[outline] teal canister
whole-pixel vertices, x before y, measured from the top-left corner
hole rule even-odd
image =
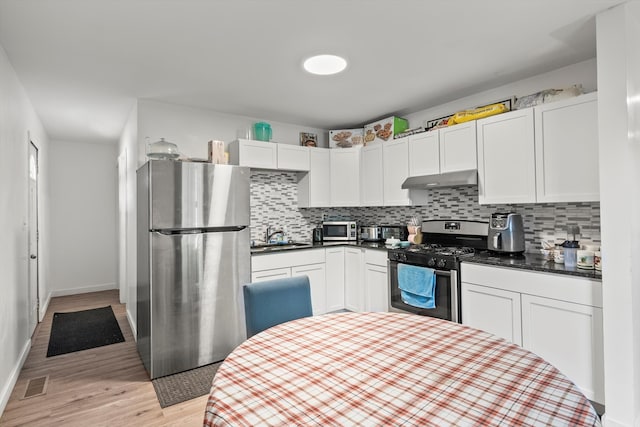
[[[265,122],[258,122],[254,124],[254,135],[256,140],[263,141],[270,141],[272,137],[272,130],[270,124]]]

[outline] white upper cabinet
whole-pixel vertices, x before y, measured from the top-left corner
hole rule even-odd
[[[478,180],[479,204],[530,203],[536,202],[534,133],[534,113],[532,108],[509,112],[483,119],[477,121],[478,167]]]
[[[361,149],[361,205],[366,206],[383,206],[383,147],[381,142],[374,142],[369,144]]]
[[[476,129],[476,121],[469,122],[460,124],[449,127],[438,129],[440,135],[439,139],[440,171],[441,173],[458,171],[463,170],[475,170],[477,166]]]
[[[541,105],[534,108],[535,114],[536,185],[538,202],[566,202],[599,201],[597,102],[597,93],[592,93],[567,100]]]
[[[259,141],[239,139],[231,142],[228,147],[230,160],[230,164],[262,169],[277,169],[277,145],[274,143]]]
[[[330,206],[331,202],[330,185],[331,171],[330,150],[321,148],[313,148],[309,150],[309,173],[299,173],[298,188],[298,207],[325,207]]]
[[[310,161],[309,156],[310,148],[307,147],[289,144],[276,143],[277,149],[277,163],[278,169],[300,171],[310,171]]]
[[[475,170],[477,167],[476,120],[461,124],[415,135],[408,136],[409,154],[409,176],[429,175],[464,170]]]
[[[409,176],[431,175],[440,173],[440,150],[439,146],[440,134],[437,130],[408,136],[409,170]]]
[[[408,142],[408,138],[400,138],[383,144],[383,186],[384,206],[390,206],[411,205],[411,200],[409,196],[409,190],[400,188],[408,176],[409,172],[409,163]]]
[[[331,191],[331,206],[360,206],[360,151],[361,147],[351,147],[353,148],[330,149],[331,175],[330,181]]]

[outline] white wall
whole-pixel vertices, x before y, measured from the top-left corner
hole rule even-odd
[[[605,426],[640,426],[640,273],[638,262],[640,255],[640,131],[640,3],[624,4],[600,14],[597,19],[599,139],[602,248],[605,362],[605,397],[606,403]]]
[[[27,252],[28,232],[27,228],[28,210],[28,134],[39,149],[40,182],[39,189],[39,208],[40,252],[39,261],[41,306],[46,307],[49,295],[47,279],[49,267],[48,233],[49,227],[47,219],[49,206],[49,192],[47,182],[42,177],[46,175],[49,164],[48,138],[25,92],[2,47],[0,46],[0,228],[3,232],[0,241],[0,415],[4,409],[30,347],[30,332],[28,328],[28,261]]]
[[[82,143],[61,141],[52,141],[50,152],[51,167],[48,177],[53,203],[50,210],[51,220],[51,273],[50,278],[51,288],[54,296],[83,293],[116,288],[116,244],[117,240],[116,227],[116,189],[117,179],[116,158],[117,148],[115,144]]]
[[[404,116],[409,120],[410,128],[424,126],[426,120],[431,120],[446,116],[461,110],[473,108],[513,97],[520,97],[535,93],[539,91],[552,88],[561,89],[577,84],[582,84],[585,93],[591,92],[597,89],[596,64],[596,58],[585,61],[512,83],[488,90],[441,105]]]

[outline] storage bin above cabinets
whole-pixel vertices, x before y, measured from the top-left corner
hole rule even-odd
[[[477,124],[478,152],[479,197],[480,204],[551,202],[582,202],[599,200],[597,108],[597,95],[595,92],[574,98],[511,112],[479,120]]]

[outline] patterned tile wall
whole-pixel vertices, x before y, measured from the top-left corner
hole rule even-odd
[[[360,224],[402,224],[415,215],[422,220],[437,219],[455,219],[488,221],[491,213],[498,211],[513,211],[523,215],[527,252],[533,252],[541,247],[541,240],[552,240],[559,243],[566,239],[566,225],[579,225],[581,233],[581,241],[591,241],[600,244],[600,204],[596,202],[590,203],[555,203],[499,205],[479,205],[477,186],[469,186],[428,190],[428,204],[424,206],[398,207],[340,208],[297,208],[297,174],[289,172],[251,171],[251,234],[254,241],[263,241],[267,225],[283,229],[289,239],[299,241],[310,241],[312,229],[323,220],[323,215],[329,219],[355,219]]]

